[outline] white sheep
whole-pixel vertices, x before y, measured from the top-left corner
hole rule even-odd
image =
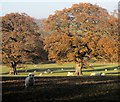
[[[61,68],[62,71],[65,69]]]
[[[29,86],[33,86],[35,82],[34,75],[35,74],[29,73],[27,78],[25,80],[25,87],[28,88]]]
[[[37,72],[35,69],[34,73]]]
[[[44,71],[45,74],[47,74],[47,71]]]
[[[118,69],[116,68],[113,70],[116,71]]]
[[[95,76],[97,74],[95,73],[91,73],[90,76]]]
[[[89,75],[91,76],[102,76],[106,74],[104,72],[104,74],[101,72],[96,72],[98,73],[94,72]]]
[[[69,72],[68,71],[67,76],[73,76],[73,73]]]
[[[42,73],[40,73],[39,76],[42,76]]]
[[[101,76],[105,76],[105,73],[102,73]]]
[[[105,71],[108,71],[106,68]]]
[[[47,69],[47,72],[50,73],[52,71],[49,69]]]

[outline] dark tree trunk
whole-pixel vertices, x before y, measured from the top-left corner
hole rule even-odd
[[[85,65],[84,66],[84,62],[83,58],[76,60],[76,64],[75,71],[76,75],[79,76],[83,75],[82,70],[83,69]]]
[[[83,69],[82,64],[83,63],[77,63],[76,65],[75,72],[77,76],[83,75],[82,72],[82,67]]]
[[[11,62],[11,66],[13,69],[14,76],[15,75],[17,75],[17,72],[16,68],[17,64],[16,62]]]

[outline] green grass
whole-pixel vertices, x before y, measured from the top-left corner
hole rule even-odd
[[[34,76],[39,76],[40,73],[42,73],[42,76],[67,76],[68,71],[69,72],[73,72],[74,73],[75,71],[74,66],[75,68],[75,63],[70,63],[58,64],[54,63],[56,64],[27,64],[21,65],[17,68],[18,72],[18,75],[16,76],[25,76],[29,74],[27,73],[33,73],[36,75]],[[83,74],[84,76],[88,76],[93,72],[102,72],[106,74],[104,75],[111,75],[115,76],[116,75],[120,75],[119,70],[120,72],[120,68],[119,68],[117,63],[115,64],[108,63],[106,64],[98,63],[94,63],[92,66],[92,68],[89,68],[83,69]],[[5,76],[12,76],[14,75],[10,75],[9,72],[10,68],[4,65],[2,65],[4,66],[0,65],[0,71],[1,69],[0,75]],[[107,71],[104,70],[107,69]],[[113,70],[116,69],[118,70]]]
[[[10,67],[4,65],[0,65],[0,74],[2,74],[9,73]]]

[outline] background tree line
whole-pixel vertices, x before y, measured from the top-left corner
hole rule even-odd
[[[95,5],[88,3],[82,3],[78,4],[74,4],[71,8],[65,9],[58,11],[55,12],[55,14],[51,15],[46,19],[43,19],[37,20],[31,17],[24,13],[20,14],[18,13],[14,13],[8,14],[3,17],[2,18],[2,32],[1,30],[2,36],[2,59],[3,63],[6,63],[12,66],[15,71],[17,64],[22,63],[38,63],[43,62],[49,60],[49,61],[60,62],[75,62],[81,66],[82,67],[85,65],[83,64],[93,58],[99,61],[118,62],[118,43],[119,45],[118,38],[118,19],[116,16],[117,12],[112,12],[114,13],[110,14],[106,10],[102,8],[97,5]],[[16,70],[15,72],[17,75]]]

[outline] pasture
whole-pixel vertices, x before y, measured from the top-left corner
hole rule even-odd
[[[74,76],[76,75],[71,76],[67,76],[68,72],[73,73],[74,73],[75,69],[74,70],[75,64],[73,63],[57,64],[53,63],[55,64],[37,64],[33,65],[31,64],[21,65],[17,68],[18,72],[18,75],[10,75],[9,72],[9,67],[3,66],[1,67],[2,71],[1,70],[2,84],[2,102],[7,102],[11,101],[16,102],[64,102],[64,101],[68,102],[72,102],[83,101],[81,102],[94,101],[112,101],[119,102],[120,98],[118,93],[120,90],[119,86],[120,84],[120,78],[119,80],[120,73],[120,69],[118,65],[119,64],[114,64],[106,63],[108,64],[95,63],[90,67],[83,69],[83,76]],[[24,81],[27,75],[31,72],[35,74],[35,85],[31,87],[26,89],[24,85]],[[91,72],[92,74],[94,72],[101,72],[106,74],[103,76],[90,76]],[[40,73],[42,73],[41,77]]]
[[[29,74],[27,73],[34,73],[36,77],[37,76],[67,76],[68,72],[73,73],[74,75],[75,69],[75,63],[69,63],[59,64],[53,63],[55,64],[26,64],[20,65],[17,67],[18,75],[16,76],[25,76]],[[116,76],[120,75],[120,69],[117,63],[115,64],[108,63],[106,64],[99,63],[95,63],[90,67],[86,67],[88,68],[83,69],[83,76],[90,76],[91,73],[96,72],[100,72],[105,73],[106,76],[113,75],[111,76]],[[0,66],[1,73],[0,74],[0,75],[5,76],[14,76],[10,74],[9,73],[10,68],[6,66],[2,65],[4,66]]]

